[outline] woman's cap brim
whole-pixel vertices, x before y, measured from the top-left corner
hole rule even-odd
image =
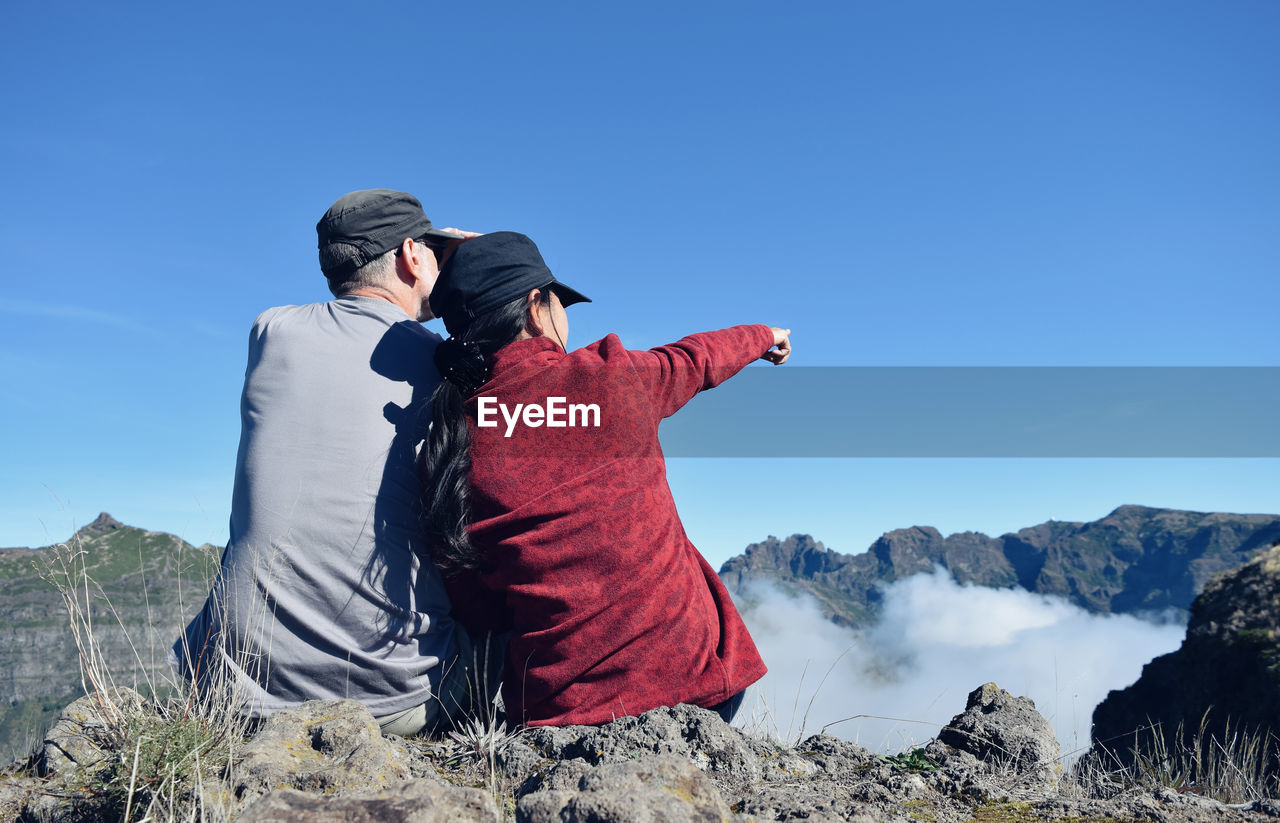
[[[589,297],[559,281],[552,281],[547,287],[559,297],[562,306],[567,307],[576,303],[585,302],[592,302]]]

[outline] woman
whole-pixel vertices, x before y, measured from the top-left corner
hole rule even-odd
[[[767,670],[721,580],[687,539],[675,509],[657,436],[658,424],[701,390],[715,386],[758,357],[780,364],[790,356],[789,331],[763,326],[743,326],[697,335],[648,351],[627,351],[615,334],[567,353],[568,320],[563,307],[589,299],[554,279],[530,238],[501,231],[467,241],[453,254],[434,287],[430,304],[451,335],[435,352],[444,382],[433,396],[433,426],[423,457],[428,489],[424,511],[436,561],[444,571],[456,615],[471,631],[510,631],[502,693],[509,718],[530,725],[596,724],[682,701],[710,708],[731,720],[745,689]]]

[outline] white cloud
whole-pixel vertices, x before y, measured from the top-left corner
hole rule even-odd
[[[74,323],[91,323],[110,326],[121,330],[156,336],[155,330],[151,327],[127,316],[81,306],[36,302],[11,298],[5,298],[0,301],[0,312]]]
[[[1186,627],[1175,623],[1157,624],[1126,615],[1096,616],[1062,599],[1022,591],[960,586],[942,568],[885,586],[881,623],[860,633],[841,628],[822,617],[812,597],[793,597],[772,586],[755,584],[742,601],[743,615],[771,672],[749,691],[737,723],[783,738],[812,733],[833,722],[828,732],[878,751],[897,751],[933,737],[941,725],[963,709],[967,693],[990,680],[1014,694],[1029,696],[1055,728],[1065,756],[1088,746],[1092,711],[1111,689],[1123,688],[1137,679],[1145,662],[1179,647]],[[877,716],[838,722],[854,715]]]

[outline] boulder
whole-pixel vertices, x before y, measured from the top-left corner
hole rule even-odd
[[[739,809],[751,819],[762,821],[799,819],[813,823],[844,823],[851,804],[843,793],[833,792],[830,785],[816,784],[784,785],[766,785],[742,800]]]
[[[1053,790],[1061,776],[1060,747],[1052,726],[1036,709],[1031,698],[1013,696],[993,683],[986,683],[969,694],[964,712],[955,716],[939,733],[937,740],[959,752],[971,755],[979,762],[1009,770],[1046,790]]]
[[[533,792],[546,791],[574,791],[582,778],[594,768],[580,757],[553,763],[549,769],[530,778],[516,792],[517,798]]]
[[[0,779],[0,820],[11,821],[18,819],[28,799],[39,787],[38,782],[30,778],[22,779],[11,778],[7,780]]]
[[[516,814],[517,823],[686,823],[690,821],[730,821],[735,817],[707,776],[686,759],[672,755],[658,755],[634,762],[606,764],[589,770],[581,776],[573,789],[546,790],[527,794],[518,802]]]
[[[896,807],[896,801],[889,789],[879,785],[876,781],[890,779],[893,771],[871,752],[855,744],[819,733],[808,738],[793,750],[779,748],[761,757],[763,779],[755,784],[743,787],[735,794],[726,796],[734,800],[733,807],[756,821],[801,819],[815,823],[830,821],[893,819],[893,814],[881,813]]]
[[[891,772],[874,754],[856,745],[825,735],[815,735],[793,749],[748,736],[724,723],[717,714],[692,705],[658,708],[636,717],[626,717],[598,727],[542,727],[526,731],[526,743],[546,758],[549,768],[533,774],[517,792],[517,797],[543,795],[525,806],[530,816],[559,814],[581,790],[580,786],[606,765],[644,763],[655,757],[673,757],[697,767],[732,808],[760,820],[781,819],[804,813],[814,820],[846,818],[866,800],[877,800],[891,806],[890,792],[870,783],[878,774]],[[581,800],[573,808],[579,812],[586,808]]]
[[[517,785],[537,770],[551,765],[550,761],[543,757],[538,750],[529,745],[522,739],[514,739],[496,753],[495,760],[497,767],[504,777]]]
[[[880,772],[886,775],[890,772],[872,752],[853,743],[825,734],[819,734],[806,738],[795,751],[801,756],[800,762],[820,771],[830,778],[849,780],[862,778],[872,771]],[[786,753],[782,752],[779,756],[785,758]]]
[[[309,701],[298,707],[274,713],[238,755],[230,781],[230,791],[238,801],[249,801],[278,789],[287,788],[331,794],[378,791],[408,779],[410,772],[402,751],[385,738],[367,708],[353,700]]]
[[[114,707],[123,705],[137,711],[145,701],[135,690],[126,688],[114,688],[103,694],[93,693],[79,698],[62,710],[54,724],[46,734],[38,759],[39,773],[45,777],[68,772],[78,767],[90,766],[108,756],[104,746],[109,748]]]
[[[414,779],[377,792],[333,797],[311,794],[293,789],[278,789],[256,800],[238,819],[240,823],[499,823],[501,818],[492,798],[482,790],[452,786],[430,779]]]
[[[681,704],[674,707],[656,708],[634,717],[624,717],[598,727],[535,728],[528,733],[527,742],[548,758],[559,760],[580,758],[591,764],[627,761],[656,754],[672,754],[687,759],[699,768],[719,776],[755,781],[761,777],[759,755],[741,734],[723,721],[717,713],[693,705]]]

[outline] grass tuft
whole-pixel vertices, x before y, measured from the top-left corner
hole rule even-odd
[[[1190,732],[1181,721],[1171,732],[1156,722],[1136,731],[1126,747],[1117,751],[1104,748],[1092,750],[1077,762],[1070,781],[1075,790],[1086,796],[1110,798],[1132,789],[1151,791],[1166,788],[1181,793],[1192,793],[1232,804],[1247,803],[1280,795],[1280,740],[1273,731],[1245,729],[1228,718],[1223,724],[1221,733],[1215,733],[1210,722],[1210,710],[1206,710],[1195,730]]]
[[[75,768],[46,780],[48,793],[93,811],[95,817],[135,821],[218,821],[230,818],[234,810],[223,804],[218,793],[205,790],[230,778],[237,749],[245,742],[250,722],[242,711],[245,703],[229,672],[212,676],[198,691],[182,678],[154,676],[155,666],[146,665],[142,653],[129,641],[132,662],[109,659],[98,639],[106,626],[119,627],[128,639],[129,632],[106,592],[93,578],[94,563],[78,538],[50,549],[41,575],[60,593],[79,660],[81,685],[93,709],[93,719],[78,728],[76,752],[99,751],[103,755],[94,762],[76,762]],[[126,687],[116,681],[118,671],[133,672],[135,680]],[[207,591],[210,581],[195,582]],[[174,626],[173,635],[178,636],[181,626]],[[156,650],[146,650],[152,660]]]

